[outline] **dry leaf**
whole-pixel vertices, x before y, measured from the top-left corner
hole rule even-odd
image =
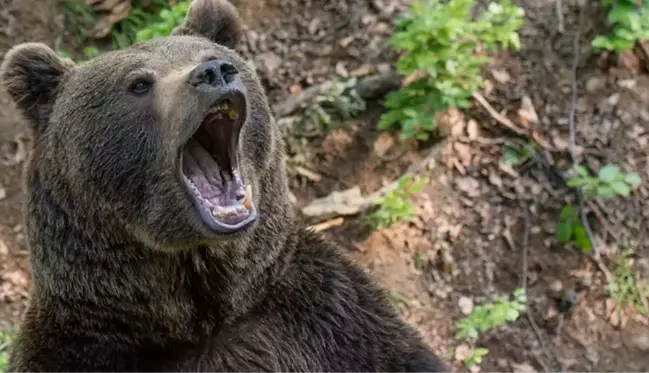
[[[480,128],[478,124],[475,120],[471,119],[470,119],[467,124],[467,133],[470,140],[475,140],[481,137]]]
[[[539,120],[535,109],[529,96],[524,96],[522,99],[521,108],[518,110],[519,120],[523,127],[528,128],[532,125],[538,124]]]

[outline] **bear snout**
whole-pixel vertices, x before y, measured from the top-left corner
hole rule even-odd
[[[193,86],[198,88],[199,87],[214,88],[227,86],[229,84],[234,82],[238,73],[238,69],[232,64],[226,61],[220,60],[211,60],[201,64],[191,71],[188,78],[188,82]]]

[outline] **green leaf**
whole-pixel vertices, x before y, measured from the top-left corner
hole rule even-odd
[[[574,228],[574,237],[575,243],[580,249],[583,253],[590,253],[592,250],[592,243],[589,238],[584,227],[581,223],[577,223]]]
[[[613,198],[617,195],[614,189],[609,185],[600,185],[596,187],[598,188],[593,189],[594,191],[595,196],[607,199]]]
[[[563,244],[569,242],[573,235],[573,226],[572,221],[562,221],[557,225],[556,232],[556,236],[558,241]]]
[[[612,183],[611,182],[610,186],[617,194],[622,196],[627,197],[630,195],[630,190],[631,192],[630,186],[623,181],[616,181]]]
[[[562,221],[570,219],[571,220],[575,218],[576,214],[573,206],[571,205],[567,205],[562,208],[560,215],[560,220]]]
[[[588,171],[584,166],[580,165],[575,165],[574,168],[575,172],[580,176],[585,177],[590,177],[590,173]]]
[[[513,166],[519,163],[520,159],[519,153],[518,152],[515,148],[508,146],[505,150],[503,154],[503,161],[506,165]]]
[[[627,173],[624,178],[624,181],[628,184],[632,186],[636,186],[640,184],[641,184],[642,181],[638,174],[631,172],[632,173]]]
[[[599,181],[600,180],[604,182],[610,183],[614,181],[618,178],[619,174],[619,169],[615,166],[610,165],[602,167],[599,171],[598,174]]]

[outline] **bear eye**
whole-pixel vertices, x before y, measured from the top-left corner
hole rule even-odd
[[[132,82],[129,88],[129,90],[133,93],[137,95],[142,95],[148,93],[153,85],[153,83],[149,80],[141,78],[139,78]]]

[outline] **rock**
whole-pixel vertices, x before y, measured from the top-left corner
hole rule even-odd
[[[0,186],[0,201],[6,198],[6,189],[4,187]]]
[[[513,363],[511,363],[512,372],[516,372],[516,373],[520,372],[535,373],[537,372],[529,363],[525,362],[520,364],[511,362]]]
[[[561,296],[559,300],[558,309],[560,312],[565,313],[571,311],[578,302],[578,295],[575,291],[571,290],[566,290]]]
[[[623,337],[624,344],[630,348],[634,348],[644,352],[649,352],[649,328],[643,326],[643,328],[632,330],[627,332]]]
[[[474,305],[473,301],[469,298],[464,296],[461,296],[459,300],[458,304],[463,315],[468,315],[473,311]]]
[[[475,120],[471,119],[467,122],[467,132],[469,139],[474,140],[479,139],[477,138],[481,137],[480,128],[478,124]]]
[[[373,146],[374,152],[378,157],[382,157],[392,148],[396,141],[393,136],[386,132],[381,132],[377,137],[375,141]]]
[[[604,77],[593,77],[588,80],[585,87],[587,92],[591,94],[603,89],[606,87],[606,78]]]
[[[549,284],[549,288],[553,293],[558,294],[562,291],[563,287],[563,285],[561,281],[559,280],[554,280]]]
[[[275,73],[277,69],[281,66],[282,60],[278,55],[270,51],[262,53],[257,56],[257,61],[260,61],[265,74],[271,74]]]
[[[454,356],[456,361],[463,361],[467,359],[471,356],[473,351],[469,345],[465,344],[461,344],[456,347]]]
[[[507,84],[511,79],[511,78],[507,71],[505,70],[493,69],[491,72],[495,80],[502,84]]]
[[[3,257],[7,255],[8,255],[9,251],[8,247],[4,241],[0,240],[0,256]]]

